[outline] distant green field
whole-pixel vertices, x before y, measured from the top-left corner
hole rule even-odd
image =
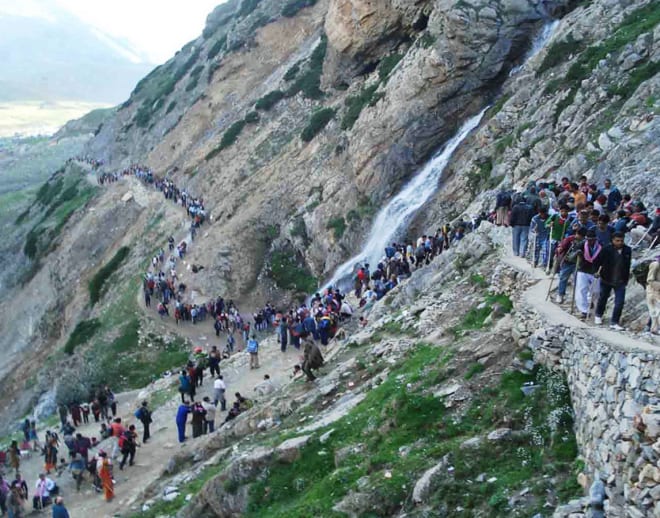
[[[52,173],[61,167],[68,158],[78,155],[82,152],[84,145],[88,141],[88,136],[77,136],[56,140],[46,137],[0,138],[0,195],[24,189],[29,189],[42,183],[49,178]],[[1,206],[0,211],[5,210]]]

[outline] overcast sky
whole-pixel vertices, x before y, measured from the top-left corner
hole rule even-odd
[[[48,18],[52,15],[52,3],[54,2],[89,24],[113,36],[126,39],[141,53],[146,54],[151,62],[159,64],[167,60],[186,43],[200,35],[203,29],[206,16],[219,4],[226,0],[31,0],[0,0],[0,14],[9,13]]]

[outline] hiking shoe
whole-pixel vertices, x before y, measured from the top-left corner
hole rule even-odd
[[[564,300],[564,297],[560,295],[556,295],[555,300],[556,303],[559,304],[563,304]]]
[[[585,321],[587,318],[587,313],[582,312],[580,316],[580,320]]]
[[[623,331],[624,329],[625,328],[616,323],[612,323],[610,326],[610,329],[617,331]]]
[[[600,317],[595,317],[594,322],[597,325],[602,325],[602,318]]]

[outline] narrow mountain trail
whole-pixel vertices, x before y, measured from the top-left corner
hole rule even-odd
[[[158,379],[152,387],[117,394],[117,416],[122,418],[123,425],[135,424],[141,441],[142,427],[133,414],[142,399],[153,393],[154,388],[163,389],[171,386],[172,397],[153,411],[152,436],[148,443],[137,450],[134,466],[119,470],[119,458],[114,461],[115,497],[112,502],[105,502],[101,494],[96,494],[91,485],[91,476],[87,473],[81,491],[77,492],[70,472],[65,471],[61,477],[51,476],[60,487],[71,516],[120,517],[132,516],[138,509],[131,509],[132,504],[151,482],[157,479],[173,454],[180,448],[195,448],[189,422],[187,434],[188,439],[182,446],[178,443],[175,416],[180,400],[176,387],[178,386],[178,373],[173,373],[166,381]],[[221,362],[220,369],[227,387],[227,410],[231,407],[236,391],[251,399],[256,397],[254,389],[267,373],[276,388],[290,381],[294,365],[301,363],[301,351],[289,346],[285,353],[281,352],[274,333],[257,332],[260,345],[259,355],[260,369],[250,370],[249,365],[249,354],[243,350],[245,345],[237,332],[235,353],[228,359]],[[136,293],[138,306],[146,318],[151,320],[160,334],[172,334],[189,340],[193,346],[199,345],[209,350],[213,344],[222,349],[226,335],[216,338],[212,323],[209,319],[194,325],[189,322],[183,322],[177,325],[172,317],[160,318],[154,307],[145,308],[141,286]],[[43,471],[44,458],[34,452],[30,458],[22,459],[20,471],[28,483],[31,495],[39,473]],[[207,373],[203,386],[198,388],[196,399],[201,401],[204,396],[213,397],[213,380]],[[100,423],[94,423],[92,418],[91,423],[78,427],[77,431],[88,437],[100,437]],[[112,452],[112,440],[105,440],[90,452],[90,457],[102,449]],[[187,229],[177,233],[178,241],[186,240],[190,249],[194,244]],[[185,283],[187,277],[194,274],[185,268],[176,271]],[[227,413],[218,410],[216,416],[216,429],[224,420]],[[57,456],[69,460],[66,446],[62,443]],[[46,428],[38,428],[39,438],[43,440]],[[147,189],[149,198],[161,194]],[[204,239],[202,226],[198,239]],[[140,190],[140,186],[130,186]],[[181,260],[179,264],[188,264]]]
[[[546,300],[552,277],[548,275],[540,268],[533,268],[525,259],[513,256],[511,252],[511,247],[504,245],[502,252],[502,261],[521,272],[528,274],[536,283],[527,289],[522,295],[522,299],[527,306],[535,309],[549,325],[563,325],[583,329],[592,336],[610,345],[614,348],[626,351],[643,351],[657,354],[660,350],[660,340],[656,337],[650,335],[643,340],[626,331],[619,332],[610,330],[605,326],[597,326],[592,323],[582,321],[559,306],[549,298]],[[558,279],[557,274],[553,282],[553,287],[557,287]],[[611,311],[613,301],[609,302],[607,310]],[[573,292],[569,288],[569,295]],[[610,314],[606,312],[606,316]]]

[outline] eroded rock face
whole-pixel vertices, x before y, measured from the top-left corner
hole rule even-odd
[[[329,5],[325,23],[325,31],[327,35],[329,49],[324,67],[326,78],[332,78],[334,82],[349,81],[355,75],[362,72],[374,63],[378,61],[384,47],[394,48],[400,39],[402,14],[394,8],[390,0],[331,0]]]

